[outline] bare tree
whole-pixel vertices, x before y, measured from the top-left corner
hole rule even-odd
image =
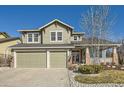
[[[112,18],[110,11],[110,7],[108,6],[91,6],[89,10],[84,14],[81,15],[81,26],[84,32],[86,32],[87,36],[87,38],[90,38],[90,43],[93,44],[98,44],[105,43],[104,40],[108,40],[109,35],[111,34],[110,29],[114,23],[115,22],[114,17]],[[93,47],[92,50],[93,55],[94,59],[97,57],[98,60],[96,60],[98,61],[94,60],[96,61],[94,62],[98,62],[99,59],[98,59],[99,57],[99,46],[97,47]]]

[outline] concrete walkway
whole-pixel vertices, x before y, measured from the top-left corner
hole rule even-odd
[[[5,86],[14,87],[68,87],[69,85],[69,80],[68,73],[67,69],[44,69],[38,68],[34,69],[36,68],[24,69],[25,68],[21,69],[23,68],[14,69],[10,68],[11,69],[0,68],[0,86],[7,87]]]

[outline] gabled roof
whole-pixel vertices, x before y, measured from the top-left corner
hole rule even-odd
[[[50,25],[55,22],[58,22],[72,29],[74,29],[74,27],[70,26],[70,25],[63,22],[57,19],[54,19],[54,20],[50,22],[39,28],[40,29],[42,29]]]
[[[4,35],[6,38],[11,37],[5,32],[0,32],[0,34]]]
[[[72,29],[74,29],[74,27],[70,26],[70,25],[63,22],[57,19],[54,19],[54,20],[48,23],[37,29],[33,29],[23,30],[17,30],[17,31],[22,32],[26,32],[30,31],[28,32],[33,31],[40,31],[40,29],[42,29],[50,25],[55,22],[59,22],[59,23]]]

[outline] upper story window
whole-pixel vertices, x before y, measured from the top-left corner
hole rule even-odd
[[[56,41],[56,32],[51,32],[51,41]]]
[[[30,43],[39,43],[39,33],[28,33],[27,36],[27,42]]]
[[[77,41],[78,39],[78,37],[76,36],[74,36],[74,40]]]
[[[32,34],[28,34],[28,42],[32,42],[33,41],[32,38]]]
[[[74,41],[80,41],[81,39],[82,38],[78,35],[74,35],[73,38]]]
[[[58,41],[62,41],[62,32],[57,32],[57,39]]]
[[[63,37],[62,39],[62,32],[56,32],[58,31],[54,32],[52,31],[50,35],[51,35],[51,41],[57,42],[58,41],[62,41]]]
[[[39,40],[39,35],[40,34],[36,33],[34,35],[34,42],[38,42]]]

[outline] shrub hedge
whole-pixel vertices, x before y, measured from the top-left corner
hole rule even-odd
[[[103,70],[103,66],[101,65],[80,65],[78,69],[79,72],[83,74],[97,74]]]

